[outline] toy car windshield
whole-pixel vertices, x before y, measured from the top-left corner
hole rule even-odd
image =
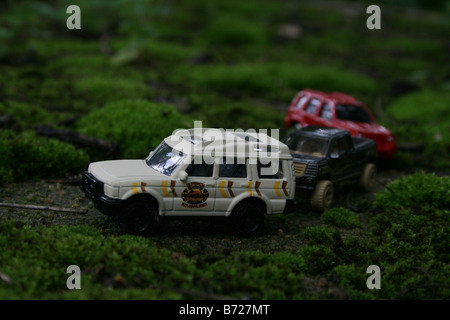
[[[294,145],[292,152],[299,155],[303,155],[305,154],[321,158],[324,157],[327,150],[328,143],[327,140],[317,139],[316,138],[312,139],[304,136],[299,136],[297,141]]]
[[[176,150],[171,147],[164,142],[162,142],[155,151],[150,154],[145,161],[149,167],[150,166],[153,169],[170,177],[174,171],[181,163],[186,156],[184,153]]]
[[[337,104],[336,107],[337,118],[341,120],[357,122],[373,123],[373,120],[369,114],[362,108],[358,106],[354,105],[345,104]]]

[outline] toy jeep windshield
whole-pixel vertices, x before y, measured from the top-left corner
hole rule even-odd
[[[180,130],[168,137],[144,160],[116,160],[91,163],[84,173],[81,188],[102,213],[118,217],[121,224],[128,233],[144,234],[154,222],[167,218],[202,217],[228,218],[241,235],[250,235],[256,232],[262,224],[265,214],[282,213],[292,210],[295,190],[293,159],[287,146],[263,133],[237,133],[216,129],[201,129],[200,133],[190,130]]]
[[[311,207],[318,211],[323,211],[329,208],[333,200],[334,186],[356,183],[364,190],[371,191],[375,183],[377,155],[376,143],[369,139],[351,137],[348,131],[339,129],[316,126],[308,126],[299,130],[293,131],[284,141],[289,147],[294,158],[294,162],[296,181],[296,188],[311,192]]]

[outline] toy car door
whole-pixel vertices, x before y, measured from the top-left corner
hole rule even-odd
[[[242,158],[240,159],[234,158],[229,160],[224,159],[217,165],[219,169],[218,175],[216,196],[215,211],[219,214],[225,214],[229,207],[233,199],[243,193],[247,193],[251,188],[252,181],[249,180],[248,160]]]
[[[332,182],[340,182],[341,180],[345,180],[354,175],[359,170],[355,170],[355,165],[352,161],[352,144],[349,136],[344,136],[346,137],[335,139],[332,143],[332,148],[330,156],[330,165],[332,169]]]
[[[174,189],[174,195],[173,215],[209,215],[214,209],[216,189],[216,181],[213,176],[214,164],[208,164],[203,161],[201,164],[190,164],[185,170],[188,176],[186,181],[177,180]]]

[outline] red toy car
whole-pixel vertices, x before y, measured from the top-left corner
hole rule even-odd
[[[367,106],[357,100],[353,97],[345,94],[336,92],[327,93],[306,89],[299,92],[293,100],[288,110],[284,121],[287,129],[292,126],[301,127],[309,125],[315,125],[331,127],[342,129],[349,131],[352,136],[373,139],[376,143],[379,157],[386,159],[395,157],[397,148],[395,136],[389,130],[378,124]]]

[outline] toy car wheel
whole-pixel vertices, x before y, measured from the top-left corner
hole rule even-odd
[[[123,229],[128,233],[136,235],[145,235],[152,224],[155,220],[156,212],[149,203],[143,202],[133,202],[127,206],[124,211],[119,217],[119,221]]]
[[[360,185],[364,190],[369,192],[372,191],[375,185],[376,181],[376,168],[375,164],[371,163],[367,163],[369,164],[366,164],[362,175],[361,174]]]
[[[264,211],[262,207],[256,203],[249,201],[240,205],[235,211],[232,218],[234,227],[238,234],[245,236],[250,236],[255,234],[263,224],[264,218]]]
[[[333,200],[333,196],[334,190],[332,182],[328,180],[320,180],[317,184],[313,194],[311,198],[311,206],[313,210],[321,212],[325,211],[330,208],[331,204]]]

